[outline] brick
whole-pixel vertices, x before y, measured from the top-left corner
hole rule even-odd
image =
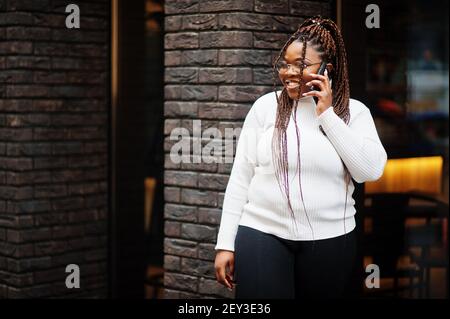
[[[39,185],[34,186],[34,197],[37,198],[47,198],[62,197],[67,195],[66,185],[54,184],[52,185]]]
[[[200,12],[213,12],[226,11],[237,10],[247,12],[252,11],[253,7],[253,1],[228,0],[211,0],[207,1],[201,1],[200,4],[200,9],[199,7]]]
[[[54,155],[76,154],[84,153],[83,152],[83,144],[80,142],[63,142],[65,143],[56,142],[52,144],[52,150],[51,154]]]
[[[164,269],[167,271],[179,271],[181,270],[180,257],[176,256],[169,255],[165,255],[164,258]]]
[[[198,34],[193,32],[181,32],[177,33],[171,34],[166,34],[164,38],[164,45],[165,49],[191,49],[198,48],[199,46],[199,41]]]
[[[79,209],[84,207],[84,198],[82,197],[72,197],[74,198],[57,199],[53,200],[52,203],[52,209],[56,211],[69,210]]]
[[[96,208],[105,207],[107,204],[107,199],[106,195],[102,194],[93,194],[95,195],[88,196],[84,196],[85,200],[85,207],[88,208]],[[106,173],[105,173],[103,178],[106,178]]]
[[[182,26],[182,21],[183,17],[181,16],[165,16],[164,27],[165,31],[168,32],[173,31],[177,31],[181,30]]]
[[[214,174],[201,173],[198,177],[198,184],[199,188],[205,189],[209,189],[220,190],[224,191],[226,187],[228,182],[229,176],[226,175]]]
[[[33,188],[31,187],[18,187],[0,186],[0,199],[20,200],[33,198]]]
[[[45,126],[50,124],[50,115],[44,114],[39,114],[25,115],[19,114],[17,115],[7,115],[6,119],[8,126],[13,127],[38,126]]]
[[[193,189],[182,189],[181,192],[181,202],[187,204],[210,206],[216,207],[217,203],[217,193],[210,191],[205,191]]]
[[[20,272],[31,271],[49,268],[51,265],[51,257],[45,257],[33,258],[18,260],[8,259],[8,270],[16,272]]]
[[[31,54],[33,49],[33,46],[31,42],[15,41],[7,41],[3,42],[0,42],[0,54]]]
[[[26,258],[33,257],[34,255],[34,248],[33,244],[22,244],[18,245],[14,245],[13,253],[11,256],[15,258]]]
[[[219,225],[220,223],[222,213],[221,209],[203,208],[199,208],[198,213],[198,222],[202,224],[204,224]]]
[[[67,167],[67,159],[63,157],[39,157],[33,159],[33,167],[36,169],[61,168],[63,168]]]
[[[34,75],[34,82],[38,83],[55,84],[59,84],[64,83],[67,81],[66,77],[66,73],[51,71],[53,72],[35,72]]]
[[[165,171],[164,176],[164,183],[167,185],[180,186],[193,187],[197,186],[197,173],[193,172],[170,171]]]
[[[51,35],[51,39],[54,41],[82,42],[94,42],[101,43],[105,42],[106,38],[106,33],[103,31],[95,31],[82,29],[81,32],[74,33],[72,29],[53,29]]]
[[[40,284],[58,281],[66,282],[65,281],[67,274],[66,272],[65,274],[65,267],[61,267],[59,268],[54,268],[47,270],[38,271],[34,272],[34,279],[36,284]]]
[[[181,236],[186,239],[190,239],[202,242],[214,242],[216,238],[216,229],[215,227],[205,226],[206,225],[189,224],[186,223],[181,225]]]
[[[273,85],[274,81],[278,86],[280,82],[277,74],[274,74],[273,69],[268,67],[269,68],[254,68],[253,71],[253,83],[257,85]]]
[[[49,155],[51,152],[51,144],[47,143],[21,143],[23,144],[10,143],[7,147],[7,155],[10,156],[26,156],[45,155]]]
[[[107,67],[105,61],[101,58],[91,58],[88,60],[77,58],[69,57],[71,58],[59,57],[54,57],[51,62],[51,66],[53,70],[73,70],[100,71],[104,71]],[[86,80],[90,80],[87,77]]]
[[[48,0],[32,1],[34,0],[8,0],[7,2],[7,6],[8,10],[13,11],[43,11],[47,9],[50,5],[50,1]]]
[[[65,266],[69,264],[79,264],[81,260],[82,262],[84,259],[84,253],[82,252],[66,252],[63,254],[52,256],[52,266]]]
[[[6,90],[8,97],[21,97],[19,98],[28,97],[44,97],[48,96],[49,92],[49,87],[41,85],[15,85],[13,86],[7,86],[7,90]]]
[[[252,82],[252,70],[249,68],[202,68],[199,72],[199,77],[198,79],[199,83],[215,83],[219,84],[226,83],[237,83],[248,84]]]
[[[164,226],[164,232],[165,236],[170,237],[181,237],[181,225],[179,222],[169,221],[165,221]]]
[[[272,30],[272,20],[271,16],[259,14],[254,14],[245,12],[247,13],[227,13],[219,14],[219,20],[218,25],[221,30],[233,29],[244,30],[254,30],[261,31],[265,30],[270,31]]]
[[[31,71],[5,71],[0,74],[0,83],[10,84],[15,83],[29,83],[33,82],[33,75]]]
[[[308,17],[316,15],[320,15],[324,17],[329,17],[331,13],[330,10],[331,9],[329,3],[325,2],[311,1],[295,0],[291,0],[290,3],[289,13],[292,15],[299,15],[304,17]]]
[[[10,40],[51,40],[51,29],[33,26],[34,27],[27,27],[20,26],[16,27],[7,27],[7,39]]]
[[[164,88],[164,97],[166,101],[169,100],[174,100],[181,99],[181,86],[179,85],[165,85]]]
[[[277,49],[281,48],[288,39],[289,37],[287,34],[281,33],[256,32],[253,33],[254,39],[254,47],[257,48],[266,48]]]
[[[5,278],[4,282],[9,285],[16,287],[20,287],[29,286],[33,284],[34,282],[33,274],[32,273],[29,273],[25,274],[14,274],[11,276],[1,276]]]
[[[224,101],[237,102],[254,102],[257,98],[266,93],[270,92],[274,88],[262,86],[219,86],[219,101],[226,102]]]
[[[38,256],[42,256],[56,254],[60,254],[68,250],[67,245],[65,241],[46,241],[42,242],[39,242],[34,244],[35,251],[35,255]]]
[[[165,154],[164,168],[167,169],[179,169],[180,167],[180,163],[176,163],[170,158],[170,154]],[[170,134],[170,132],[166,133],[169,134]]]
[[[243,104],[221,103],[198,103],[198,114],[200,118],[211,119],[218,119],[235,120],[243,120],[247,114],[250,109],[251,105],[249,104]]]
[[[212,262],[201,260],[200,259],[186,258],[182,257],[184,258],[181,258],[181,271],[182,273],[191,275],[195,276],[204,277],[215,278],[215,272],[214,263]]]
[[[167,272],[165,272],[164,277],[164,286],[169,288],[173,288],[181,290],[196,292],[197,290],[198,282],[198,278],[196,277],[183,274],[179,274]]]
[[[191,160],[188,162],[182,162],[181,165],[181,169],[186,170],[193,171],[197,171],[216,172],[217,170],[217,164],[215,163],[205,163],[200,160],[195,162],[192,158],[194,157],[190,155]],[[198,156],[193,156],[196,157]]]
[[[4,169],[19,171],[23,171],[32,169],[32,159],[30,158],[16,158],[0,157],[0,166]]]
[[[216,253],[215,248],[215,244],[211,244],[201,243],[198,247],[198,258],[208,260],[214,260],[215,258]]]
[[[12,12],[8,11],[10,12],[0,12],[0,26],[5,25],[17,25],[21,26],[26,25],[31,25],[33,22],[33,16],[31,13],[25,12]]]
[[[179,127],[180,127],[180,120],[178,119],[166,119],[164,122],[164,134],[166,135],[170,135],[173,130]]]
[[[181,99],[183,100],[206,101],[213,101],[217,100],[217,86],[211,85],[185,85],[182,87],[181,94]]]
[[[218,60],[218,50],[212,49],[204,49],[200,50],[183,50],[180,57],[182,65],[193,66],[212,65],[216,65]]]
[[[183,13],[198,12],[199,8],[199,0],[172,0],[164,2],[164,6],[165,14],[178,14]]]
[[[180,292],[175,290],[164,288],[164,299],[179,299],[180,297]]]
[[[166,202],[179,203],[181,198],[181,196],[180,189],[175,187],[166,187],[168,186],[164,187],[164,198]]]
[[[164,241],[164,251],[167,255],[168,254],[187,257],[197,257],[197,243],[195,242],[186,240],[169,238],[165,238]]]
[[[30,171],[28,172],[7,172],[6,176],[7,180],[7,183],[11,185],[21,185],[39,183],[46,183],[51,181],[52,179],[50,172],[42,171]]]
[[[215,32],[204,32],[200,33],[199,38],[199,46],[202,48],[237,48],[252,47],[253,43],[253,37],[251,32],[243,31],[219,31]]]
[[[289,5],[288,1],[282,0],[255,0],[255,7],[254,7],[256,12],[262,12],[274,14],[274,13],[281,14],[287,14],[289,9],[288,5]]]
[[[182,205],[170,204],[165,204],[164,209],[164,218],[166,219],[180,221],[192,222],[196,222],[197,219],[196,214],[196,207]]]
[[[218,25],[218,19],[216,14],[199,14],[195,15],[184,15],[182,19],[182,30],[196,30],[200,31],[209,30],[213,30],[217,29]]]
[[[165,51],[164,54],[164,64],[166,67],[171,66],[176,66],[181,64],[181,52],[183,51]]]
[[[294,33],[298,28],[301,23],[303,23],[304,19],[304,18],[297,17],[283,16],[271,16],[272,20],[272,26],[273,30],[275,30],[279,32],[283,32]]]
[[[253,66],[270,66],[271,62],[271,52],[266,50],[242,50],[244,49],[228,50],[224,49],[219,51],[218,60],[219,65],[231,66],[236,65]]]
[[[67,193],[69,195],[82,195],[93,194],[101,192],[100,185],[99,183],[91,182],[89,183],[85,183],[73,185],[69,185]]]
[[[24,56],[10,56],[6,58],[6,64],[8,68],[15,69],[27,69],[42,70],[46,70],[50,69],[51,63],[49,57],[44,57]]]
[[[196,68],[166,68],[165,71],[165,77],[164,79],[165,83],[196,83],[198,79],[198,72]]]

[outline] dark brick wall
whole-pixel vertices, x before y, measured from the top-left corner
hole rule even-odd
[[[0,0],[0,298],[41,297],[63,296],[102,297],[107,295],[107,185],[108,155],[109,0],[76,1],[81,11],[81,29],[65,29],[65,6],[72,2],[57,0]],[[81,289],[67,289],[65,285],[65,266],[72,263],[79,265],[81,274]]]
[[[317,14],[330,17],[331,6],[329,1],[265,0],[231,0],[227,1],[169,0],[165,2],[165,120],[165,150],[167,154],[165,164],[165,297],[170,298],[196,298],[233,297],[231,293],[216,283],[214,273],[215,244],[224,194],[232,164],[185,163],[175,164],[171,161],[168,154],[172,145],[176,142],[169,139],[171,130],[175,127],[185,127],[191,131],[193,119],[201,119],[202,130],[208,127],[240,127],[250,107],[257,97],[272,90],[271,61],[289,36],[306,17]]]

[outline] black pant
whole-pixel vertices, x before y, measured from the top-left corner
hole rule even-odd
[[[288,240],[244,226],[239,226],[235,242],[235,264],[236,298],[242,299],[247,298],[281,298],[285,299],[300,298],[340,298],[347,297],[349,292],[351,279],[355,269],[356,251],[356,231],[334,238],[311,241],[296,241]]]

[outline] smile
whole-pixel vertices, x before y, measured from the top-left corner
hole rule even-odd
[[[298,88],[300,84],[299,83],[299,82],[287,80],[286,79],[285,84],[288,90],[289,89],[294,89]]]

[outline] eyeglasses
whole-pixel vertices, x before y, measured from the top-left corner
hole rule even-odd
[[[283,60],[279,60],[275,66],[278,72],[282,72],[283,73],[287,71],[290,67],[296,73],[300,73],[302,69],[306,69],[314,65],[320,64],[321,62],[311,64],[303,63],[300,62],[291,64],[285,63],[287,62]]]

